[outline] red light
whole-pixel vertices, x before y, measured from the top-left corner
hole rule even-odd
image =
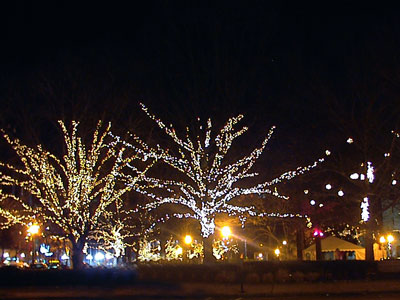
[[[322,231],[318,229],[314,229],[313,236],[318,236],[319,235],[321,237],[325,236],[324,235]]]

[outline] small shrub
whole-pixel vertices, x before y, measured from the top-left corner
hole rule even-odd
[[[274,277],[272,273],[264,273],[262,276],[262,282],[265,283],[273,283],[274,281]]]
[[[295,282],[303,282],[305,278],[305,274],[302,272],[297,271],[293,273],[292,277]]]
[[[235,282],[236,278],[235,274],[234,272],[222,271],[223,272],[218,272],[215,277],[215,281],[217,282],[224,283],[231,283]]]
[[[305,280],[313,282],[319,280],[321,276],[320,273],[316,272],[308,272],[310,273],[306,273]]]
[[[248,273],[245,277],[245,282],[248,283],[260,283],[260,277],[257,273],[253,272],[252,273]]]
[[[282,283],[290,281],[290,274],[287,270],[283,269],[279,269],[276,274],[276,278],[277,282],[278,282]]]

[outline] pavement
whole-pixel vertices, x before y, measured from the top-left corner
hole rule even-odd
[[[373,281],[345,281],[310,283],[266,284],[245,284],[242,286],[239,284],[215,284],[193,283],[171,284],[137,284],[133,286],[124,286],[104,288],[102,287],[52,287],[2,287],[0,291],[0,299],[116,299],[204,299],[208,297],[215,298],[244,298],[267,297],[294,296],[339,295],[381,294],[390,293],[400,293],[400,280],[375,280]]]

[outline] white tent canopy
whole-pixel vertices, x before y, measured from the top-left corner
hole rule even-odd
[[[356,260],[365,260],[365,248],[333,236],[325,238],[321,240],[321,248],[322,252],[335,252],[337,248],[340,251],[355,251]],[[309,247],[303,250],[303,259],[316,260],[316,248],[315,243]]]

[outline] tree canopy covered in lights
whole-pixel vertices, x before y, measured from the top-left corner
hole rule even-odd
[[[178,180],[152,177],[147,174],[143,177],[148,187],[137,190],[147,196],[152,200],[143,207],[149,211],[165,204],[173,204],[184,208],[186,212],[179,209],[172,216],[180,218],[194,218],[200,223],[202,238],[207,238],[215,232],[215,218],[218,214],[225,213],[231,216],[239,216],[243,222],[247,216],[295,217],[295,214],[287,214],[258,212],[254,206],[248,204],[241,206],[230,204],[231,200],[241,196],[255,194],[270,194],[278,198],[287,199],[278,193],[276,186],[280,182],[291,179],[306,172],[317,165],[318,161],[306,167],[299,167],[292,171],[286,172],[272,180],[247,187],[240,181],[244,179],[257,176],[256,172],[251,172],[252,167],[263,152],[274,131],[275,127],[271,128],[267,133],[261,145],[246,155],[232,163],[228,162],[227,155],[233,144],[234,140],[246,132],[248,128],[244,127],[237,129],[239,123],[243,118],[243,114],[230,118],[215,136],[212,130],[212,123],[209,118],[204,126],[199,125],[201,135],[192,137],[188,127],[186,134],[181,137],[172,126],[168,126],[148,111],[147,107],[142,104],[143,111],[171,138],[178,149],[178,154],[174,155],[168,148],[157,145],[154,152],[150,151],[148,146],[143,143],[143,148],[146,153],[151,153],[168,165],[179,171],[182,179]],[[130,145],[124,141],[123,145]]]
[[[83,255],[82,251],[89,235],[93,233],[103,225],[102,221],[108,217],[107,211],[111,205],[120,199],[123,194],[137,186],[138,179],[143,176],[152,164],[149,160],[146,164],[142,163],[142,170],[136,167],[132,173],[133,162],[142,159],[141,155],[111,143],[110,132],[111,124],[104,126],[99,122],[95,128],[91,142],[86,145],[82,138],[78,136],[78,122],[73,122],[69,131],[63,122],[59,121],[63,133],[66,152],[61,158],[45,150],[43,146],[30,147],[2,132],[4,137],[20,159],[21,164],[14,165],[0,162],[0,185],[2,189],[0,195],[0,215],[2,219],[2,226],[7,227],[18,223],[26,225],[35,220],[43,224],[48,224],[54,233],[68,238],[72,242],[73,255],[73,262],[77,268],[81,267]],[[117,227],[111,229],[115,236],[121,233]],[[14,193],[14,187],[20,188],[21,193]],[[27,194],[32,196],[32,201],[28,199]],[[117,238],[114,243],[119,243]],[[127,169],[128,164],[131,168]]]

